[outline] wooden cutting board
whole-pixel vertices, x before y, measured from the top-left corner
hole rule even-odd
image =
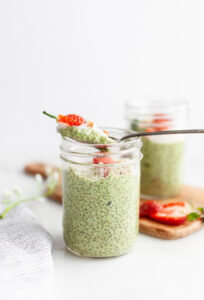
[[[159,238],[166,239],[176,239],[184,237],[200,229],[204,226],[200,220],[192,222],[186,222],[185,224],[177,226],[168,225],[164,224],[145,218],[140,218],[140,232],[149,235]],[[204,207],[204,189],[188,186],[184,186],[182,192],[178,196],[170,198],[160,201],[160,203],[180,201],[185,201],[192,204],[196,207]],[[59,170],[59,169],[51,165],[46,164],[42,163],[32,163],[25,166],[25,172],[32,175],[41,174],[46,179],[46,171],[47,167],[54,171]],[[60,176],[59,183],[54,193],[50,198],[62,204],[62,181]],[[145,201],[143,198],[141,201]]]

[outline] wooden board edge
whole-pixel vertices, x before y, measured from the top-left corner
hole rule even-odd
[[[188,224],[178,226],[174,226],[174,227],[155,222],[153,220],[149,220],[145,218],[141,218],[143,219],[140,219],[139,228],[139,232],[148,235],[158,238],[163,239],[172,240],[182,238],[187,236],[199,230],[204,226],[202,222],[200,221],[189,222]]]

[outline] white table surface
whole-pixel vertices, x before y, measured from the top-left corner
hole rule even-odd
[[[182,239],[173,241],[167,241],[154,238],[140,234],[134,249],[131,253],[117,258],[101,259],[88,259],[80,258],[66,251],[62,236],[62,230],[61,221],[62,209],[60,205],[49,200],[43,203],[36,202],[29,205],[31,209],[35,212],[44,226],[54,238],[53,258],[54,264],[54,277],[52,286],[50,288],[51,295],[49,299],[92,300],[97,300],[104,299],[109,300],[162,299],[203,299],[203,287],[204,277],[203,273],[204,241],[204,231],[202,230]],[[26,161],[32,161],[32,157],[24,154],[6,154],[1,158],[0,179],[0,188],[11,188],[15,183],[24,188],[29,188],[33,183],[33,178],[23,174],[22,167]],[[204,187],[203,176],[203,169],[204,161],[195,158],[187,164],[189,168],[188,172],[187,181],[194,185]],[[56,161],[56,157],[52,160]]]

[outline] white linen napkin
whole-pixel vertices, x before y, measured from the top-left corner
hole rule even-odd
[[[21,206],[14,209],[6,215],[4,219],[0,219],[0,300],[21,300],[40,299],[47,294],[50,289],[50,283],[52,279],[52,271],[53,267],[51,250],[52,252],[52,239],[48,232],[46,232],[29,209]]]

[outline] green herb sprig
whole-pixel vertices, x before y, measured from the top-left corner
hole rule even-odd
[[[52,118],[56,119],[57,121],[57,117],[54,115],[50,114],[45,111],[43,111],[43,115],[44,114],[49,117]]]
[[[56,188],[59,180],[59,172],[54,172],[48,174],[48,178],[44,181],[41,175],[39,174],[35,175],[36,181],[36,189],[32,195],[25,197],[24,197],[19,189],[15,187],[15,188],[10,191],[5,191],[2,196],[2,200],[1,202],[5,208],[1,213],[0,215],[0,219],[2,219],[6,216],[8,212],[17,206],[24,203],[36,200],[43,199],[52,195]]]

